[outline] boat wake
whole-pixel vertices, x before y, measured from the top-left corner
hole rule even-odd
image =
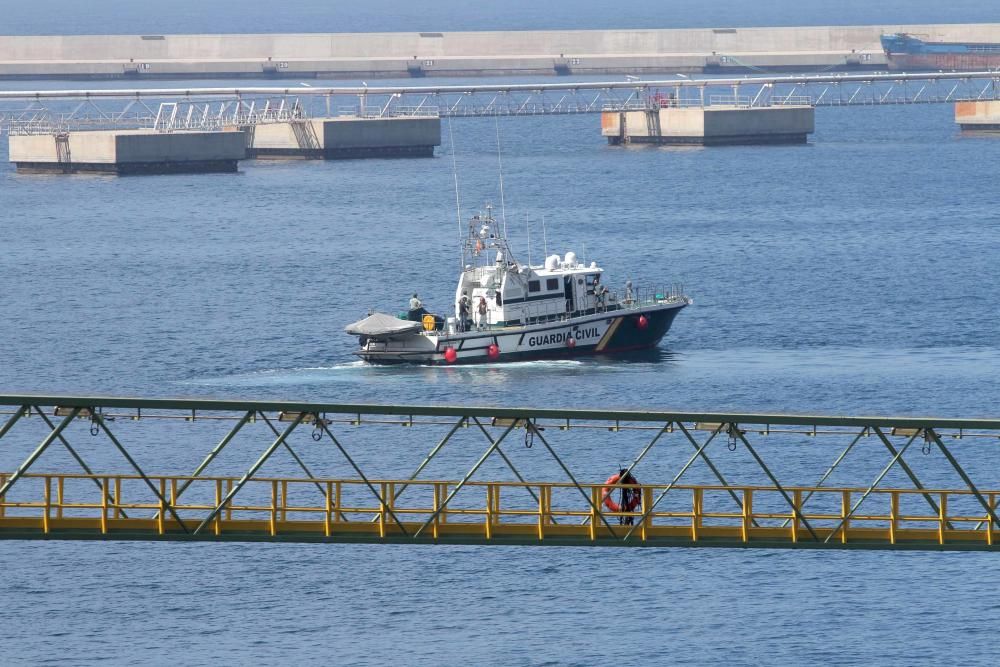
[[[359,359],[323,366],[263,369],[239,373],[193,378],[177,381],[175,385],[220,388],[276,387],[289,386],[377,383],[381,384],[410,383],[416,380],[427,383],[458,381],[474,384],[478,382],[493,384],[506,381],[519,381],[538,374],[574,376],[578,374],[615,371],[620,372],[639,364],[658,363],[674,359],[676,355],[660,350],[654,350],[628,357],[612,360],[595,357],[514,361],[500,364],[489,362],[466,364],[458,366],[422,365],[374,365]]]
[[[345,373],[369,366],[362,361],[358,360],[329,366],[265,369],[243,373],[190,379],[176,382],[181,385],[206,386],[229,386],[248,387],[293,385],[332,382],[344,379]]]

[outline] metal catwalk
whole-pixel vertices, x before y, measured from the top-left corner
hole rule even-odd
[[[398,543],[993,550],[1000,526],[997,510],[1000,420],[936,418],[658,412],[650,411],[329,404],[263,401],[0,395],[4,420],[0,433],[0,539],[211,540]]]
[[[754,107],[775,105],[870,106],[1000,100],[1000,76],[995,72],[931,72],[913,73],[816,74],[692,79],[682,75],[663,80],[644,80],[629,76],[623,81],[592,81],[422,86],[356,86],[322,87],[305,84],[294,87],[258,86],[203,88],[157,88],[0,91],[0,132],[35,134],[91,129],[152,129],[158,131],[235,127],[341,115],[375,118],[412,116],[467,117],[557,115],[655,109],[664,106],[723,106]]]

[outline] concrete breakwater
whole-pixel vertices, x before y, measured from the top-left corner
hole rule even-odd
[[[256,125],[227,127],[212,131],[159,131],[151,128],[90,131],[59,131],[9,136],[9,157],[19,171],[30,173],[63,173],[100,172],[124,175],[177,173],[236,172],[239,161],[248,158],[300,158],[329,159],[383,157],[431,157],[441,141],[440,118],[427,116],[406,118],[369,118],[347,117],[304,119]]]
[[[878,38],[884,33],[907,32],[932,41],[1000,42],[1000,23],[992,24],[892,25],[862,26],[629,30],[304,34],[0,36],[0,79],[63,78],[89,79],[134,78],[265,77],[310,78],[454,76],[684,72],[884,68],[887,62]]]

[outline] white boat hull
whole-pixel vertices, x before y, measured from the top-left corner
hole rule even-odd
[[[389,364],[404,363],[434,365],[505,362],[535,359],[548,359],[627,352],[655,347],[668,331],[676,314],[691,302],[681,297],[637,308],[615,309],[561,320],[523,326],[499,327],[452,334],[439,333],[416,333],[387,337],[369,337],[355,354],[370,363]]]

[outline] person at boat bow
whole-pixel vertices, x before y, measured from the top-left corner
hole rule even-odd
[[[407,317],[408,321],[413,321],[420,322],[427,312],[419,298],[417,293],[413,293],[413,294],[409,301],[409,307]]]

